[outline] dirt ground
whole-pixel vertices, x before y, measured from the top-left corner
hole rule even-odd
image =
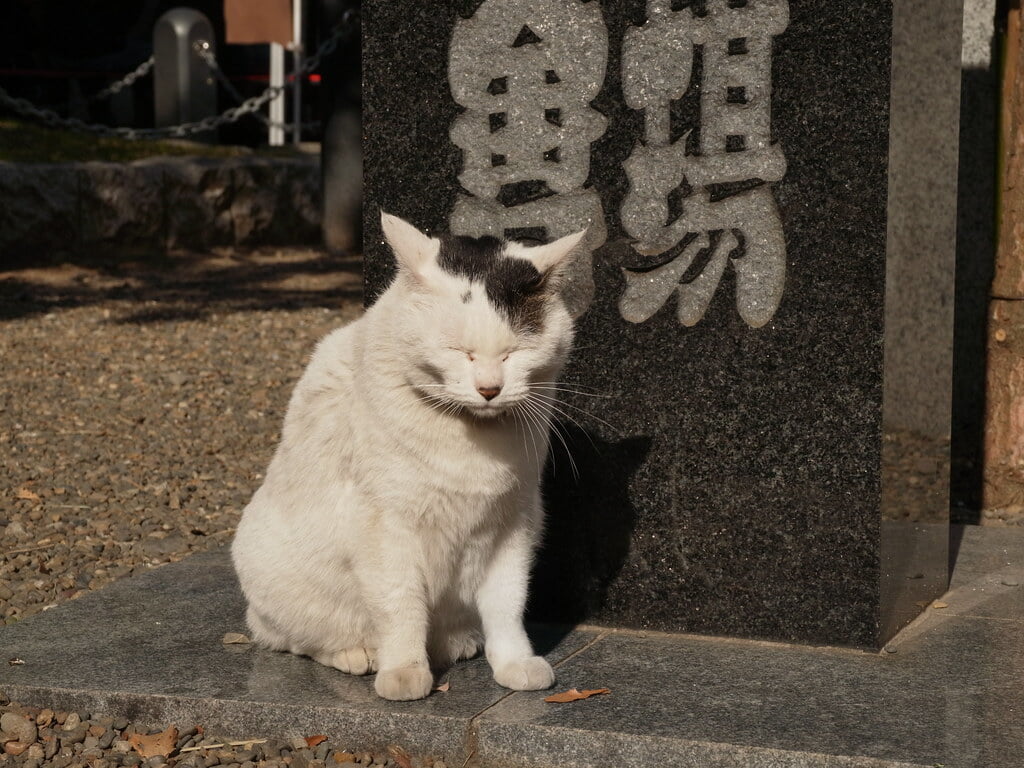
[[[0,490],[0,622],[13,622],[120,577],[226,542],[269,461],[290,392],[318,338],[361,312],[361,260],[308,249],[267,249],[250,252],[179,253],[136,261],[92,259],[0,273]]]

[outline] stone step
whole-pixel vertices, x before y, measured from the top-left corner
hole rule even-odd
[[[1024,695],[1019,677],[1024,656],[1024,531],[972,527],[954,530],[955,571],[945,608],[932,607],[881,654],[845,649],[596,628],[533,627],[535,643],[556,666],[558,690],[608,687],[612,693],[568,704],[545,704],[545,692],[513,693],[495,685],[483,659],[462,662],[444,676],[451,688],[418,702],[390,703],[375,696],[371,677],[353,678],[304,658],[221,642],[225,632],[244,632],[244,606],[225,550],[207,553],[126,580],[15,625],[0,628],[0,661],[20,658],[25,664],[0,664],[0,690],[21,703],[108,713],[154,724],[204,724],[229,738],[282,738],[324,732],[341,748],[380,749],[399,743],[412,753],[443,756],[448,764],[492,767],[767,766],[791,768],[890,768],[939,765],[979,768],[1019,764],[1019,747],[1024,741]]]

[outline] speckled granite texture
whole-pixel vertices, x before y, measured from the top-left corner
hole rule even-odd
[[[911,617],[892,618],[896,605],[937,596],[945,588],[945,547],[919,548],[912,528],[901,529],[883,558],[881,466],[888,206],[890,74],[893,10],[891,0],[790,0],[788,24],[778,22],[779,2],[767,3],[781,32],[771,39],[771,142],[785,154],[784,176],[764,174],[785,235],[785,282],[778,310],[764,326],[754,329],[737,312],[737,265],[727,266],[703,318],[690,328],[677,320],[675,295],[644,323],[624,321],[618,302],[625,288],[623,268],[648,269],[661,262],[636,253],[620,212],[631,188],[623,165],[641,139],[653,140],[642,111],[628,108],[622,90],[623,35],[646,18],[645,2],[600,0],[608,45],[606,78],[592,106],[607,119],[607,130],[592,144],[587,188],[599,192],[607,240],[593,254],[594,299],[579,321],[577,350],[564,378],[607,395],[567,399],[578,425],[562,425],[580,475],[576,479],[562,450],[545,490],[550,512],[547,539],[536,569],[533,615],[540,618],[870,647]],[[393,269],[376,221],[381,207],[431,231],[444,231],[460,191],[461,152],[448,135],[459,110],[447,83],[448,42],[457,21],[473,16],[479,0],[416,3],[370,0],[364,4],[364,103],[366,278],[368,302],[384,289]],[[915,50],[904,83],[934,75],[936,62],[959,62],[959,43],[925,33],[903,36]],[[670,108],[671,140],[701,141],[684,130],[700,122],[702,54],[693,60],[694,83]],[[960,18],[956,0],[944,0],[903,14],[904,23]],[[927,369],[921,387],[941,387],[948,370]],[[944,501],[933,494],[926,519],[942,524]],[[932,122],[955,133],[956,108],[947,122],[944,102]],[[917,210],[932,211],[948,185],[941,185]],[[663,4],[699,12],[717,0]],[[728,1],[728,7],[755,8],[760,0]]]

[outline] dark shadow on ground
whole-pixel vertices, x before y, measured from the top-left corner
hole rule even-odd
[[[144,254],[134,257],[105,258],[100,256],[0,272],[0,321],[48,313],[55,310],[118,302],[134,304],[118,321],[139,323],[194,319],[216,312],[231,311],[297,309],[315,307],[336,308],[343,302],[362,301],[362,259],[358,254],[328,253],[314,248],[265,248],[251,251],[224,249],[210,253]]]

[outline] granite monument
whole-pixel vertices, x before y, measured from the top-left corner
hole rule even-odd
[[[546,240],[587,227],[587,239],[565,294],[579,329],[547,480],[548,530],[535,572],[531,614],[539,619],[870,647],[882,645],[946,587],[949,400],[955,231],[961,1],[857,0],[450,0],[428,3],[367,0],[363,6],[366,297],[371,303],[387,284],[394,268],[377,223],[381,207],[428,230]]]

